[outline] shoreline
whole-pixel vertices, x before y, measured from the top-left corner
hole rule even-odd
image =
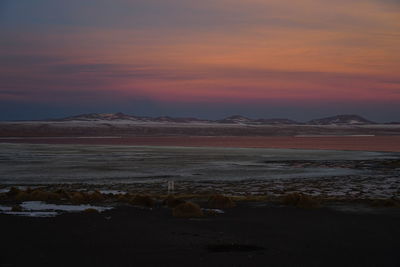
[[[265,148],[288,149],[304,149],[327,150],[360,151],[395,152],[400,152],[400,136],[395,135],[391,136],[352,135],[350,136],[291,136],[287,137],[277,136],[182,136],[130,136],[132,137],[122,136],[103,137],[97,136],[61,137],[14,137],[0,138],[0,143],[51,144],[92,145],[140,146],[191,147],[212,147],[216,148],[220,147],[231,148]]]

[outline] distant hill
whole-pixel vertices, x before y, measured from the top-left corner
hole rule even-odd
[[[216,122],[221,123],[226,123],[243,124],[247,124],[253,122],[253,120],[249,118],[239,115],[234,115],[229,117],[228,117],[221,120],[217,120]]]
[[[283,124],[288,125],[293,124],[291,125],[298,124],[304,124],[293,120],[282,118],[275,118],[273,119],[259,119],[255,121],[261,124]]]
[[[302,124],[298,122],[293,120],[283,118],[263,119],[253,119],[239,115],[235,115],[219,120],[215,121],[219,123],[241,124],[266,124],[264,125],[273,124]]]
[[[18,121],[0,122],[0,137],[100,137],[115,136],[119,137],[128,136],[323,136],[372,135],[381,136],[400,135],[400,124],[395,123],[378,124],[356,115],[341,115],[313,120],[305,124],[284,118],[271,119],[265,118],[254,119],[238,115],[231,116],[218,120],[206,120],[189,117],[171,117],[167,116],[155,117],[150,117],[130,115],[119,112],[117,113],[98,113],[84,114],[58,119],[27,121]]]
[[[82,114],[74,116],[58,119],[56,120],[65,121],[95,121],[104,120],[109,121],[122,120],[139,121],[143,121],[145,117],[141,117],[129,115],[119,112],[117,113],[98,113]]]
[[[372,124],[376,124],[376,122],[371,121],[364,118],[358,115],[337,115],[335,116],[322,118],[309,121],[307,124],[314,125],[359,125]]]
[[[197,119],[199,118],[187,117],[175,117],[163,116],[161,117],[153,118],[149,118],[150,121],[159,122],[166,122],[185,123],[189,123],[198,122],[196,123],[203,122],[212,122],[208,120]]]
[[[169,122],[180,123],[203,122],[210,122],[212,121],[188,117],[176,117],[178,118],[166,116],[156,117],[155,118],[151,117],[137,116],[125,114],[121,112],[117,113],[97,113],[83,114],[64,118],[60,119],[57,119],[57,121],[121,121],[144,122]]]
[[[155,123],[200,123],[223,124],[254,125],[359,125],[376,124],[376,122],[371,121],[358,115],[339,115],[311,120],[305,123],[298,122],[287,118],[258,119],[254,119],[239,115],[230,116],[223,119],[215,120],[208,120],[191,117],[171,117],[167,116],[153,117],[137,116],[125,114],[121,112],[116,113],[99,113],[83,114],[64,118],[55,120],[56,121],[86,121],[103,122],[120,121],[144,123],[148,122]],[[395,121],[389,124],[397,124]]]

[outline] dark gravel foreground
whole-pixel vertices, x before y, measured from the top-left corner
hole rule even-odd
[[[228,210],[222,215],[197,219],[180,219],[172,217],[170,209],[160,208],[149,210],[132,207],[122,207],[99,214],[79,213],[62,215],[52,218],[34,218],[0,215],[1,242],[0,255],[0,266],[400,266],[400,209],[380,209],[372,213],[355,213],[335,211],[328,208],[309,210],[288,207],[262,206],[241,203],[238,207]]]

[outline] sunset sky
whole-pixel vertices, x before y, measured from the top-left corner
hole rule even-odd
[[[291,119],[304,120],[330,115],[356,113],[378,121],[400,121],[400,1],[396,0],[297,0],[205,0],[199,1],[175,0],[0,0],[0,120],[47,118],[94,112],[122,112],[139,115],[194,116],[204,118],[219,118],[236,113],[256,118],[286,117]]]

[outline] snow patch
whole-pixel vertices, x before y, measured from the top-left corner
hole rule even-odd
[[[205,212],[207,212],[219,214],[223,214],[224,212],[223,210],[219,209],[211,209],[203,208],[202,210]]]
[[[36,211],[32,212],[6,212],[3,214],[14,215],[20,216],[33,217],[54,217],[58,215],[58,213],[53,211],[54,212],[48,211],[50,212],[43,212]]]
[[[83,211],[90,208],[91,209],[95,209],[99,211],[100,212],[102,212],[106,210],[112,209],[112,207],[106,207],[87,205],[67,205],[49,204],[44,202],[38,201],[28,201],[22,203],[21,206],[24,210],[39,211],[45,211],[52,210],[59,211],[72,212],[76,212]]]
[[[81,212],[87,209],[94,209],[101,212],[112,209],[112,207],[106,207],[87,205],[65,205],[49,204],[44,202],[38,201],[28,201],[24,202],[20,205],[23,211],[19,212],[14,212],[11,207],[5,206],[0,205],[0,213],[11,215],[25,216],[32,217],[53,217],[60,214],[64,212]]]

